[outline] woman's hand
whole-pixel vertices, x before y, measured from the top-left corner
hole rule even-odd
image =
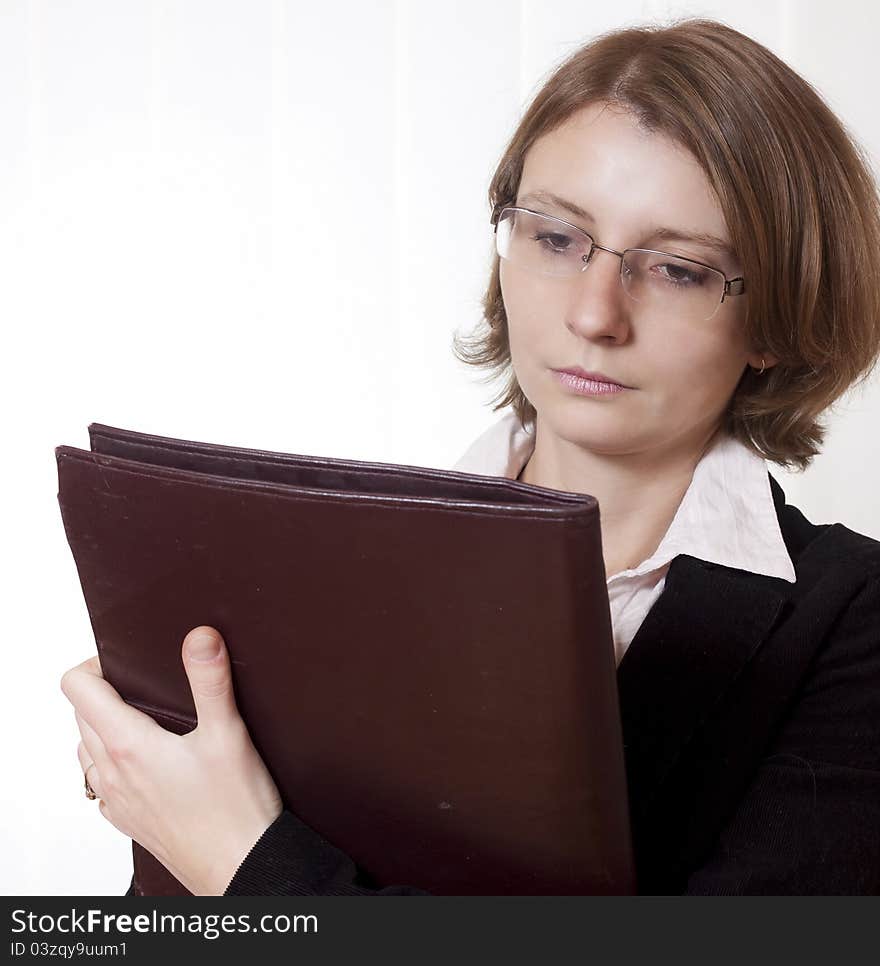
[[[103,677],[97,656],[64,673],[60,687],[74,707],[82,740],[78,747],[79,760],[106,819],[153,854],[191,892],[197,895],[222,895],[242,860],[283,808],[279,791],[257,752],[235,704],[228,651],[218,630],[203,625],[188,632],[183,643],[183,661],[193,695],[198,723],[194,731],[180,737],[160,727],[149,716],[126,704]]]

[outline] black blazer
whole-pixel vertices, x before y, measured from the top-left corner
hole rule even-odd
[[[880,894],[880,543],[838,524],[812,525],[796,508],[786,505],[783,490],[769,477],[783,538],[796,569],[796,583],[712,564],[683,554],[671,562],[664,587],[618,666],[618,682],[639,892],[658,894]],[[236,873],[225,894],[397,895],[425,893],[413,886],[384,886],[369,882],[351,860],[287,811],[261,837]]]

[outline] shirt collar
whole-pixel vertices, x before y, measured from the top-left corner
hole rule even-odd
[[[719,433],[696,466],[691,482],[666,533],[654,553],[637,567],[615,574],[611,579],[646,574],[667,564],[679,554],[686,554],[708,562],[795,582],[795,570],[781,534],[765,460],[730,435]],[[522,426],[516,414],[511,410],[476,439],[452,468],[458,471],[516,479],[534,449],[534,431]]]

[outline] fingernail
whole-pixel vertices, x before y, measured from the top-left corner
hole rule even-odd
[[[220,652],[220,640],[214,635],[202,633],[190,638],[187,645],[188,656],[192,659],[198,661],[209,661],[215,658]]]

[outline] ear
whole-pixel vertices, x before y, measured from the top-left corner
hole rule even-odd
[[[747,361],[748,365],[753,368],[756,372],[760,372],[763,364],[763,371],[765,372],[774,366],[779,362],[777,357],[766,351],[762,353],[756,351],[749,354]]]

